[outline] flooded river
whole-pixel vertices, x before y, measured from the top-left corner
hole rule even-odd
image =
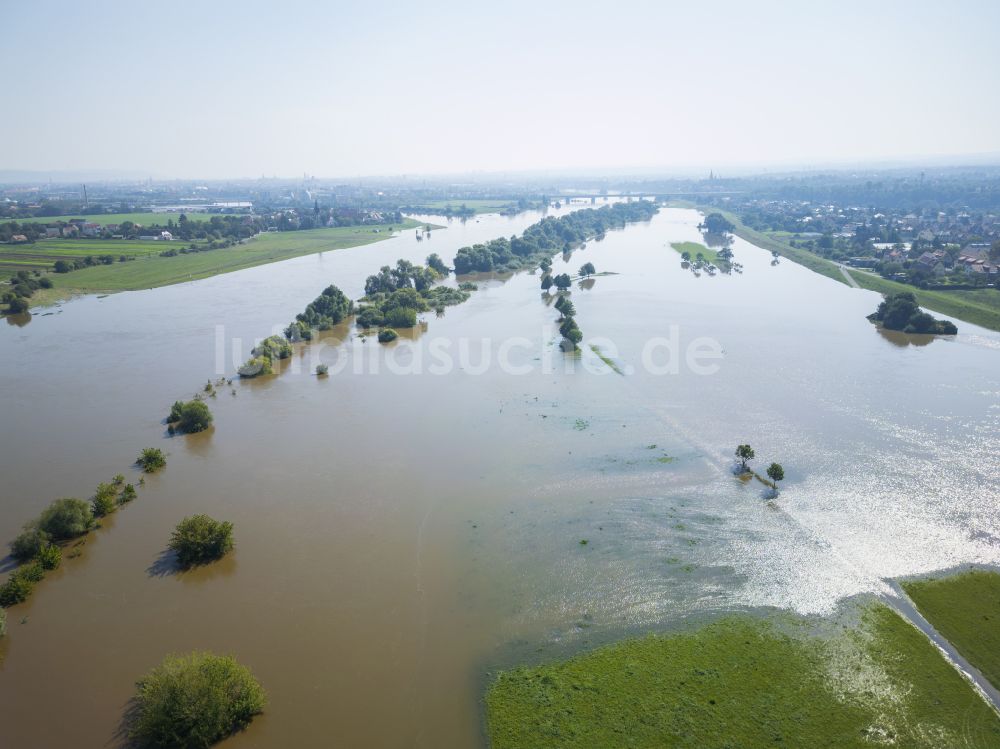
[[[832,281],[736,239],[733,248],[743,274],[694,277],[669,243],[701,240],[694,211],[665,209],[648,224],[632,225],[555,262],[555,272],[573,272],[588,260],[606,274],[571,292],[585,347],[575,359],[557,351],[556,314],[534,274],[483,280],[467,304],[424,316],[427,328],[385,347],[338,329],[320,346],[300,348],[287,372],[265,380],[235,383],[209,402],[217,422],[209,433],[169,439],[161,422],[174,399],[190,397],[222,367],[230,377],[254,340],[282,328],[329,282],[359,298],[367,275],[401,257],[417,262],[436,251],[449,263],[457,247],[519,232],[541,217],[536,213],[454,222],[420,242],[412,231],[376,244],[306,257],[162,289],[74,300],[23,327],[0,324],[0,471],[0,538],[10,539],[54,497],[90,495],[98,483],[125,471],[141,447],[160,446],[169,454],[167,470],[148,479],[137,500],[113,516],[24,603],[8,612],[9,636],[0,642],[0,745],[14,747],[111,746],[135,680],[170,652],[204,649],[231,653],[253,670],[269,693],[268,710],[225,746],[474,747],[482,743],[480,696],[491,670],[644,631],[666,629],[721,612],[774,606],[814,615],[830,615],[847,596],[884,591],[884,578],[975,562],[1000,563],[1000,335],[958,321],[960,336],[929,342],[882,336],[866,319],[879,296]],[[160,563],[171,529],[181,518],[200,511],[235,523],[236,550],[225,561],[193,572],[174,575]],[[754,444],[759,471],[776,459],[787,471],[780,499],[766,502],[759,484],[741,485],[729,472],[733,448],[742,441]],[[328,379],[310,374],[319,360],[331,365]],[[618,375],[587,346],[593,344],[625,374]]]

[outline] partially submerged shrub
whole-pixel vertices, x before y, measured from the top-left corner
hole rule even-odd
[[[18,568],[11,576],[17,575],[24,579],[34,583],[41,581],[44,577],[45,573],[45,569],[37,560]]]
[[[171,426],[187,433],[195,433],[207,429],[212,423],[213,417],[206,403],[199,400],[193,400],[186,402],[175,401],[167,418]]]
[[[286,327],[284,334],[289,340],[294,342],[311,340],[313,336],[312,330],[308,324],[304,322],[296,320]]]
[[[262,710],[266,702],[265,693],[250,671],[231,657],[197,652],[184,656],[171,655],[137,682],[137,711],[130,730],[131,737],[151,746],[203,749],[246,726]]]
[[[391,328],[384,328],[378,332],[378,341],[381,343],[386,343],[395,340],[398,336],[397,332]]]
[[[42,548],[37,557],[37,561],[42,568],[46,570],[53,570],[59,567],[61,560],[61,548],[54,544],[48,544]]]
[[[177,555],[179,562],[184,566],[206,563],[220,558],[233,548],[232,523],[217,521],[207,515],[201,514],[185,518],[179,523],[172,535],[169,546]]]
[[[44,577],[44,568],[36,561],[13,570],[4,585],[0,585],[0,606],[5,608],[23,602],[30,596],[35,584]]]
[[[273,361],[290,357],[293,351],[291,344],[280,336],[274,335],[263,340],[252,350],[250,359],[238,369],[238,374],[245,379],[263,375],[274,374]],[[287,330],[291,332],[295,336],[295,331]]]
[[[326,376],[328,373],[328,365],[324,364],[320,364],[316,366],[316,374],[319,376]]]
[[[144,472],[151,473],[165,466],[166,462],[163,452],[158,448],[144,448],[140,454],[136,462],[142,468]]]
[[[74,498],[62,498],[54,501],[43,511],[36,523],[37,528],[54,540],[66,540],[83,534],[89,531],[93,525],[93,515],[90,505],[85,501]]]
[[[0,587],[0,606],[5,607],[9,607],[25,601],[30,595],[34,587],[34,582],[25,579],[16,575],[16,570]]]
[[[136,498],[137,494],[134,484],[129,483],[124,486],[121,493],[118,498],[119,504],[124,504],[132,501]]]
[[[49,538],[48,534],[41,531],[33,525],[25,526],[25,530],[15,538],[11,545],[11,553],[14,558],[20,561],[27,561],[35,558],[49,542]]]
[[[0,638],[4,637],[6,633],[6,613],[4,609],[0,607]]]
[[[112,483],[102,483],[98,485],[91,503],[95,517],[100,517],[113,513],[117,508],[118,486]]]
[[[265,357],[252,357],[238,369],[238,373],[241,378],[252,378],[257,376],[273,374],[273,369],[271,364],[271,360]]]
[[[117,493],[112,485],[106,484],[100,484],[92,500],[92,509],[94,517],[102,517],[112,514],[117,508]]]
[[[251,352],[252,356],[256,356],[265,357],[271,359],[284,359],[292,356],[293,350],[289,342],[280,336],[275,335],[262,340]]]
[[[383,324],[385,319],[383,314],[379,307],[373,304],[362,306],[356,317],[356,323],[358,327],[365,328],[377,327]]]
[[[385,324],[393,327],[406,328],[411,328],[415,326],[417,322],[417,310],[406,307],[396,307],[387,311],[384,318]]]

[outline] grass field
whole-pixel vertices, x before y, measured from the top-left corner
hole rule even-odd
[[[632,640],[586,653],[562,662],[501,672],[486,695],[487,726],[492,749],[583,748],[631,747],[636,749],[779,746],[841,749],[891,745],[903,747],[1000,747],[1000,719],[920,632],[881,604],[866,610],[860,628],[830,637],[816,636],[802,620],[772,622],[746,617],[728,618],[694,632]]]
[[[89,256],[112,255],[116,262],[123,255],[130,258],[158,255],[162,251],[173,248],[189,247],[193,243],[187,242],[174,242],[126,240],[114,240],[48,239],[29,244],[10,245],[0,244],[0,280],[20,270],[50,272],[57,259],[73,260]],[[197,246],[205,242],[195,242]]]
[[[862,288],[885,294],[906,291],[912,292],[922,307],[993,330],[1000,331],[1000,290],[994,289],[960,290],[922,290],[910,285],[884,279],[876,274],[852,269],[849,273]],[[744,226],[735,214],[710,206],[696,206],[700,211],[721,213],[736,226],[735,234],[757,246],[773,251],[820,274],[842,283],[846,281],[838,265],[807,250],[794,247],[769,233],[759,232]]]
[[[0,254],[0,276],[13,273],[17,263],[31,261],[49,266],[59,257],[76,257],[89,255],[112,254],[117,258],[122,253],[136,258],[128,262],[94,266],[61,274],[51,274],[55,288],[35,294],[32,304],[45,304],[80,293],[111,292],[157,287],[197,279],[300,256],[371,243],[390,237],[386,227],[358,227],[318,228],[305,231],[264,233],[244,244],[238,244],[228,248],[164,257],[158,254],[164,250],[186,248],[190,243],[174,242],[142,242],[114,241],[53,240],[43,256],[38,253],[38,248],[49,243],[40,242],[33,245],[4,246]],[[424,224],[408,220],[394,228],[410,229]],[[7,255],[8,249],[25,254]],[[1,264],[6,260],[12,261],[10,266]]]
[[[180,212],[155,213],[146,212],[144,213],[132,213],[89,215],[73,215],[14,219],[20,223],[44,223],[67,222],[71,219],[83,219],[89,223],[99,224],[103,226],[110,224],[120,224],[127,221],[143,225],[151,225],[156,224],[165,225],[171,220],[177,223]],[[211,214],[194,212],[184,214],[192,221],[207,221],[214,215],[222,216],[224,214]]]
[[[920,580],[903,583],[903,588],[927,620],[974,666],[995,686],[1000,688],[1000,573],[982,571],[971,572],[937,579]]]
[[[696,259],[698,254],[701,253],[706,261],[713,264],[718,264],[718,259],[716,251],[700,243],[694,242],[673,242],[670,246],[679,253],[689,252],[692,259]]]

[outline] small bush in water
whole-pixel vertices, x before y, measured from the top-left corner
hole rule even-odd
[[[158,448],[144,448],[140,454],[136,462],[145,472],[150,473],[162,468],[166,465],[165,457],[162,451]]]
[[[102,517],[113,513],[117,508],[117,492],[115,488],[112,484],[102,483],[98,487],[92,500],[93,513],[95,517]]]
[[[217,521],[206,515],[202,514],[186,518],[179,523],[172,536],[169,546],[177,555],[179,561],[184,567],[209,562],[220,558],[233,548],[232,523]]]
[[[255,715],[261,713],[267,700],[264,691],[248,669],[231,657],[197,652],[187,655],[171,655],[137,682],[136,715],[130,731],[132,738],[146,745],[187,749],[201,749],[209,746],[247,725]]]

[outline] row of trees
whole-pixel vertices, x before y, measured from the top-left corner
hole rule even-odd
[[[555,304],[555,308],[560,312],[559,325],[559,331],[565,340],[569,342],[574,350],[582,340],[583,335],[577,324],[575,318],[576,310],[571,300],[566,296],[560,294]]]
[[[15,236],[24,236],[29,243],[47,238],[46,228],[68,229],[77,238],[110,239],[114,238],[133,239],[146,235],[157,235],[168,230],[175,238],[186,242],[227,240],[234,242],[251,237],[265,230],[289,231],[306,230],[319,228],[365,225],[395,225],[403,222],[403,215],[398,210],[379,213],[343,208],[321,207],[315,203],[313,210],[300,212],[284,211],[256,214],[179,214],[175,220],[172,214],[163,214],[163,219],[152,223],[142,224],[126,220],[112,227],[104,226],[91,235],[83,235],[73,228],[74,222],[64,220],[42,221],[9,221],[0,223],[0,242],[9,242]]]
[[[520,237],[498,238],[487,243],[459,249],[454,260],[455,274],[475,272],[511,272],[535,266],[557,252],[567,252],[591,238],[602,238],[608,230],[622,227],[628,223],[649,220],[658,210],[654,203],[647,201],[635,201],[592,209],[584,209],[558,217],[548,217],[527,228]]]
[[[6,307],[6,312],[10,314],[20,314],[28,311],[30,305],[29,300],[37,290],[53,288],[52,280],[41,275],[36,270],[33,274],[21,269],[9,281],[10,288],[0,293],[0,300]]]
[[[119,473],[109,482],[100,482],[89,502],[76,498],[62,498],[54,500],[36,519],[27,523],[20,534],[10,543],[11,555],[20,564],[0,587],[0,607],[8,607],[25,601],[31,594],[36,583],[43,579],[46,573],[60,566],[62,558],[62,545],[86,534],[96,526],[97,519],[114,513],[119,507],[132,501],[137,497],[136,486],[126,482],[124,475]],[[154,470],[165,465],[165,459],[159,449],[151,448],[143,451],[137,462],[147,470]]]

